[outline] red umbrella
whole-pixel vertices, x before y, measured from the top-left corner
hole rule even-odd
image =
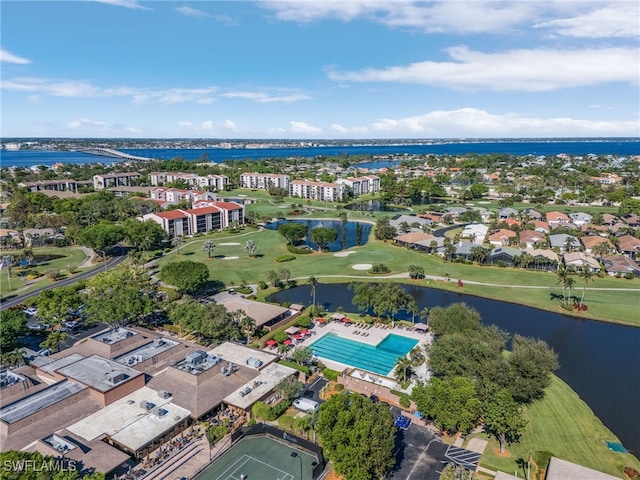
[[[349,323],[351,322],[350,318],[346,317],[341,320],[345,323]]]
[[[317,317],[316,322],[320,323],[324,323],[327,321],[323,318],[318,318]]]
[[[305,329],[304,329],[299,332],[303,335],[308,335],[310,333],[309,330]]]
[[[266,342],[267,345],[272,346],[276,345],[278,343],[275,340],[271,339]]]
[[[295,334],[294,337],[294,339],[300,339],[304,336],[303,335],[299,333],[300,334]]]
[[[291,345],[292,343],[293,342],[289,339],[287,339],[283,341],[283,344],[286,345]]]

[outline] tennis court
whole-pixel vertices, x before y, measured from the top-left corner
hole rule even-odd
[[[239,441],[193,480],[312,480],[312,471],[318,460],[315,456],[311,455],[289,443],[269,436],[255,436],[243,438]]]

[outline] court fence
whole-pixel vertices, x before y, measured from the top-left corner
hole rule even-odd
[[[260,423],[252,426],[244,426],[232,433],[231,438],[231,444],[233,445],[242,438],[250,436],[266,435],[278,439],[282,439],[289,443],[293,444],[297,447],[307,451],[318,459],[317,464],[313,467],[312,478],[315,480],[319,478],[323,472],[326,465],[321,448],[317,444],[297,436],[289,433],[267,424]]]

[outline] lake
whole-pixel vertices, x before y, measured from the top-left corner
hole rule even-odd
[[[637,456],[640,451],[640,348],[640,328],[632,327],[576,318],[523,306],[443,290],[412,286],[405,286],[420,308],[449,305],[456,302],[463,302],[479,311],[485,324],[494,324],[509,333],[538,338],[547,342],[559,356],[560,367],[555,373],[573,388],[605,425],[615,433],[626,448]],[[316,289],[316,302],[329,311],[336,311],[340,306],[346,311],[358,311],[351,301],[353,293],[346,284],[317,284]],[[287,302],[311,305],[311,290],[308,285],[276,293],[268,298],[269,302],[283,303]]]
[[[268,223],[265,228],[272,230],[277,230],[279,226],[285,223],[293,222],[300,223],[307,226],[308,233],[305,239],[305,244],[315,250],[318,250],[318,245],[310,240],[312,230],[319,227],[332,228],[337,231],[337,239],[328,245],[329,251],[338,251],[360,245],[364,245],[366,243],[370,233],[372,225],[364,222],[356,222],[348,221],[343,223],[339,220],[299,220],[280,220],[276,222]],[[360,233],[357,232],[360,227]]]

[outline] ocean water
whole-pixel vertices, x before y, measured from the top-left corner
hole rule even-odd
[[[199,160],[220,163],[230,160],[254,160],[268,158],[279,158],[300,157],[305,158],[364,155],[377,156],[392,155],[447,154],[451,155],[464,154],[498,154],[546,156],[553,156],[563,153],[573,155],[584,155],[588,154],[622,156],[640,155],[640,139],[582,139],[578,140],[560,139],[558,140],[528,140],[463,142],[416,145],[333,146],[295,148],[225,149],[214,148],[206,149],[119,149],[124,153],[152,159],[166,159],[181,158],[191,161]],[[117,163],[118,159],[76,152],[29,150],[10,151],[2,150],[0,154],[0,166],[5,167],[15,166],[28,167],[35,165],[52,165],[56,163],[69,163],[74,164],[101,163],[108,164]]]

